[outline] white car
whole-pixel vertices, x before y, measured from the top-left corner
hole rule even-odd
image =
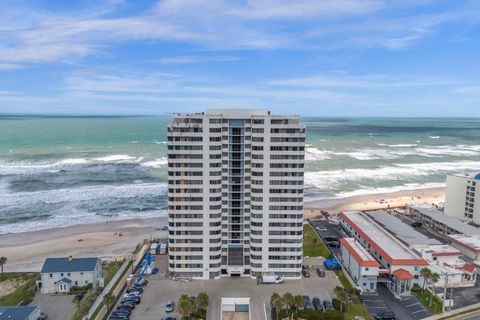
[[[141,296],[141,293],[139,292],[128,292],[130,293],[125,293],[123,297],[125,298],[130,297],[137,297]]]

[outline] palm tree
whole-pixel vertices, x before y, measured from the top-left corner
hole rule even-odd
[[[178,302],[177,309],[180,314],[181,314],[183,320],[184,319],[185,319],[193,313],[195,312],[196,307],[194,302],[193,299],[188,296],[189,295],[183,294],[180,298]]]
[[[1,272],[3,276],[4,270],[4,266],[6,263],[8,259],[5,257],[0,257],[0,260]]]
[[[296,311],[300,309],[303,309],[304,305],[304,301],[303,296],[299,295],[295,295],[297,296],[294,296],[294,302],[296,307]]]
[[[289,309],[292,307],[294,298],[292,294],[290,292],[286,292],[283,296],[283,299],[285,303]]]
[[[420,270],[420,274],[423,279],[423,284],[422,288],[424,292],[427,282],[429,282],[430,277],[432,273],[430,269],[426,267],[425,267]]]
[[[103,302],[107,308],[107,311],[110,312],[111,308],[115,303],[115,296],[113,294],[109,293],[106,293],[103,298]]]
[[[440,275],[437,273],[431,273],[429,281],[430,279],[431,291],[432,291],[431,294],[429,305],[430,307],[432,304],[433,296],[435,293],[435,285],[440,279]]]
[[[198,308],[205,311],[208,306],[209,302],[209,297],[206,292],[201,292],[197,295],[196,299],[196,303],[197,307]]]
[[[283,297],[276,293],[273,293],[271,298],[271,302],[272,306],[275,310],[277,320],[278,320],[278,312],[282,310],[285,304]]]
[[[344,289],[345,288],[339,287],[341,286],[337,286],[334,288],[334,292],[340,302],[340,311],[343,312],[343,304],[348,302],[348,297]]]

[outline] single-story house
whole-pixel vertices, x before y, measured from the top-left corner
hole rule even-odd
[[[70,291],[72,287],[83,287],[91,284],[92,287],[103,287],[103,274],[100,259],[96,258],[77,258],[67,257],[65,258],[47,258],[45,261],[41,271],[41,279],[38,284],[39,287],[42,293],[65,293]]]

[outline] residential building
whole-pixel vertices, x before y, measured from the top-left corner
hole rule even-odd
[[[480,234],[480,228],[475,227],[468,224],[439,210],[426,205],[407,205],[406,208],[408,214],[417,221],[422,223],[422,226],[430,231],[439,235],[445,237],[451,234],[460,234],[473,235]]]
[[[385,282],[389,289],[397,296],[402,296],[409,295],[414,284],[421,284],[420,272],[421,268],[428,265],[426,261],[420,257],[411,249],[383,228],[366,214],[361,212],[345,212],[338,215],[339,224],[345,234],[349,237],[354,237],[363,247],[367,249],[370,253],[380,264],[379,275],[380,273],[379,281]]]
[[[447,181],[445,205],[445,213],[450,216],[454,217],[458,219],[480,224],[480,173],[476,174],[452,175],[447,176]]]
[[[0,306],[0,320],[36,320],[41,316],[41,311],[35,306]]]
[[[451,243],[451,245],[459,250],[467,257],[473,261],[480,261],[480,235],[472,235],[472,236],[460,234],[450,235],[446,237]]]
[[[379,269],[380,265],[366,249],[354,238],[341,238],[340,241],[341,246],[340,249],[340,259],[343,266],[357,286],[362,292],[372,292],[376,291],[377,281],[379,274]]]
[[[169,270],[176,275],[204,279],[226,276],[245,276],[256,277],[263,273],[275,273],[287,278],[301,277],[303,230],[303,210],[305,127],[299,123],[299,116],[276,116],[265,110],[227,109],[215,109],[200,113],[175,115],[168,127],[168,189],[169,245]]]
[[[432,245],[426,248],[421,248],[417,250],[424,260],[425,259],[429,264],[428,268],[432,271],[439,274],[440,278],[436,285],[438,287],[444,287],[446,283],[447,287],[457,287],[474,286],[476,281],[476,274],[477,268],[474,264],[466,262],[462,259],[463,253],[457,249],[449,245]]]
[[[100,259],[96,258],[78,258],[66,257],[64,258],[47,258],[40,272],[41,278],[38,285],[42,293],[64,293],[69,292],[72,287],[83,287],[89,285],[93,287],[103,286],[103,274]]]

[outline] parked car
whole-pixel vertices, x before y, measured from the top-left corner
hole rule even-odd
[[[174,305],[173,301],[169,299],[166,304],[165,310],[166,312],[170,312],[174,311]]]
[[[164,320],[177,320],[177,318],[173,317],[165,316],[161,319]]]
[[[310,277],[310,273],[307,267],[303,266],[302,269],[302,273],[303,277],[308,278]]]
[[[326,245],[330,247],[340,247],[340,243],[337,241],[326,241]]]
[[[86,293],[81,292],[83,293],[80,293],[74,296],[73,302],[77,302],[82,300],[85,294]]]
[[[163,231],[168,231],[168,226],[166,225],[165,224],[162,228]]]
[[[329,300],[324,300],[323,302],[323,306],[325,311],[329,311],[333,310],[333,306],[331,301]]]
[[[327,229],[323,227],[316,227],[316,230],[320,232],[327,232]]]
[[[154,269],[153,267],[151,274],[153,275],[158,273],[159,271],[159,269],[155,267]]]
[[[325,277],[325,271],[320,268],[318,268],[317,267],[316,272],[319,277]]]
[[[125,298],[132,297],[140,297],[142,294],[139,292],[132,291],[130,292],[125,293],[123,297]]]
[[[127,301],[120,304],[119,308],[122,309],[128,309],[133,310],[135,307],[135,303],[134,303],[130,301]]]
[[[417,221],[415,223],[414,221],[411,225],[411,227],[415,228],[418,227],[422,226],[422,223]]]
[[[328,235],[324,237],[323,236],[324,241],[328,242],[333,241],[337,241],[338,243],[339,239],[338,238],[333,236],[328,236]]]
[[[312,300],[313,307],[317,310],[322,311],[323,309],[323,307],[321,301],[319,297],[314,297]]]
[[[393,312],[389,310],[384,310],[386,311],[380,311],[375,314],[374,317],[375,320],[395,320],[395,316],[394,312]]]
[[[136,304],[139,304],[141,302],[141,298],[138,296],[131,296],[126,298],[125,299],[124,297],[123,302],[132,302]]]
[[[313,309],[313,305],[312,304],[309,296],[304,295],[303,297],[304,301],[304,309],[310,310]]]
[[[40,315],[37,320],[46,320],[48,319],[48,315],[46,313],[42,312],[41,311]]]
[[[132,292],[139,292],[143,294],[144,290],[143,288],[135,286],[133,286],[129,288],[128,287],[126,291],[127,293]]]

